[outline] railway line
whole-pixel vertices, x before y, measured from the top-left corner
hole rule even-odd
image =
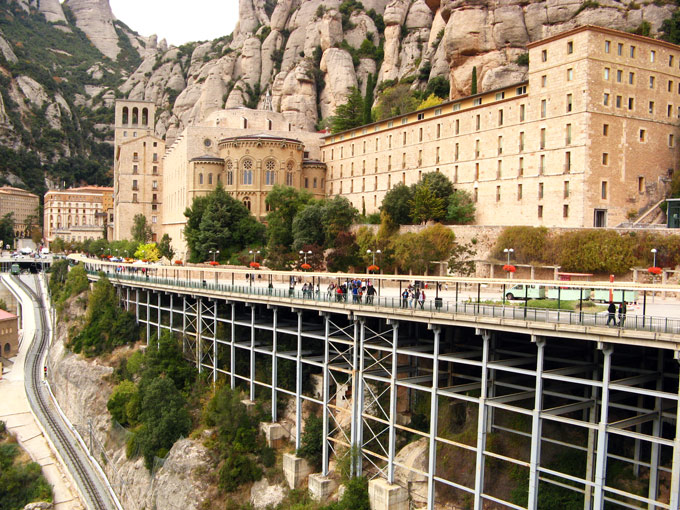
[[[74,435],[52,404],[50,396],[42,381],[43,361],[49,342],[45,313],[40,287],[37,281],[37,276],[33,276],[36,291],[19,277],[11,276],[12,280],[26,292],[33,299],[36,318],[35,338],[26,356],[25,369],[27,376],[25,380],[26,391],[31,407],[58,451],[78,486],[88,508],[94,510],[106,510],[119,508],[93,468],[86,453],[81,447]]]

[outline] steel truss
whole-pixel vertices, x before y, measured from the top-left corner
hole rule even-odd
[[[278,421],[278,399],[285,396],[295,402],[295,446],[300,447],[303,402],[317,407],[323,419],[323,474],[328,475],[330,458],[346,454],[353,445],[361,454],[354,471],[396,483],[405,477],[419,482],[412,496],[432,509],[452,496],[466,496],[476,510],[492,503],[501,508],[538,509],[541,491],[553,486],[578,495],[586,509],[622,508],[679,510],[680,500],[679,366],[672,350],[553,338],[437,324],[415,317],[374,318],[347,311],[314,313],[286,305],[262,305],[245,301],[211,299],[190,294],[155,292],[121,282],[117,291],[122,303],[146,328],[147,340],[167,329],[181,337],[185,355],[202,371],[210,370],[214,382],[223,377],[232,387],[243,386],[254,401],[261,390],[270,395],[272,421]],[[526,483],[526,498],[520,503],[496,492],[494,477],[488,476],[502,465],[512,467]],[[422,463],[418,467],[399,458],[399,449],[416,438],[423,440]],[[452,475],[447,462],[456,457],[472,460],[469,476]],[[634,488],[606,475],[614,466],[631,468]],[[553,461],[561,455],[575,455],[583,461],[570,473]],[[279,377],[284,362],[294,365],[295,388],[284,386]],[[461,404],[465,410],[465,420],[456,432],[450,424],[451,409]],[[320,378],[321,392],[312,393],[304,388],[303,374]],[[417,411],[426,416],[425,424],[413,425]],[[505,444],[521,444],[521,454],[514,454]],[[247,359],[247,369],[239,368],[238,360]]]

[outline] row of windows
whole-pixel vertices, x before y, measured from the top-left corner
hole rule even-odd
[[[244,185],[253,185],[253,170],[249,169],[245,169],[240,172],[240,183]],[[266,170],[264,173],[264,181],[266,186],[272,186],[276,184],[277,176],[276,178],[277,172],[273,170]],[[226,172],[226,185],[231,187],[234,183],[234,170],[230,170]],[[291,172],[286,172],[285,177],[285,184],[288,186],[293,186],[294,180],[294,174]],[[213,185],[213,173],[207,173],[207,185]],[[204,174],[200,173],[198,175],[199,185],[204,185]],[[221,175],[217,173],[217,182],[221,182]],[[316,188],[316,177],[314,187]]]
[[[621,70],[616,70],[616,74],[612,73],[610,67],[603,67],[603,80],[608,81],[611,79],[617,83],[623,83],[625,82],[630,85],[636,85],[636,72],[628,72],[624,78],[624,72]],[[650,75],[648,78],[648,85],[650,89],[655,89],[657,82],[656,75]],[[666,86],[667,92],[672,93],[676,91],[675,82],[672,80],[667,80]],[[677,87],[677,93],[680,94],[680,81]]]
[[[131,113],[127,106],[122,108],[122,125],[136,125],[140,124],[140,112],[138,107],[132,107]],[[141,111],[141,125],[146,127],[149,123],[149,113],[148,108],[144,107]]]

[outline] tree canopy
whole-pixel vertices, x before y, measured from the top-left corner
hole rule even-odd
[[[227,259],[231,255],[250,245],[262,244],[264,240],[265,227],[255,219],[247,208],[239,201],[228,195],[219,182],[216,189],[204,197],[195,198],[191,205],[184,213],[187,218],[187,223],[184,230],[185,237],[190,251],[190,258],[192,262],[200,262],[210,259],[210,250],[220,250],[220,259]]]
[[[147,223],[147,219],[145,215],[139,213],[134,216],[133,221],[133,225],[131,228],[131,235],[133,240],[139,243],[148,243],[152,238],[152,231],[151,227]]]
[[[364,100],[361,93],[356,87],[351,87],[349,95],[345,103],[337,106],[335,115],[332,121],[332,132],[335,133],[347,130],[362,125],[365,117],[364,108]]]

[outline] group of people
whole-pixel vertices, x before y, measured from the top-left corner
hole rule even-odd
[[[302,288],[303,298],[312,298],[313,296],[314,295],[319,296],[320,292],[320,284],[314,285],[310,283],[305,283]]]
[[[425,290],[417,286],[410,285],[405,289],[404,289],[401,295],[402,303],[402,308],[415,308],[419,305],[421,309],[424,309],[424,304],[426,297]]]
[[[340,284],[330,283],[327,289],[329,301],[334,294],[336,302],[347,301],[348,295],[352,295],[352,304],[361,304],[363,301],[366,304],[373,304],[377,291],[371,282],[364,282],[360,280],[353,280]]]
[[[618,324],[616,320],[617,308],[615,302],[610,302],[608,309],[608,317],[606,325],[609,326],[613,322],[614,326],[624,327],[625,321],[626,320],[627,306],[626,301],[619,303],[618,312]]]

